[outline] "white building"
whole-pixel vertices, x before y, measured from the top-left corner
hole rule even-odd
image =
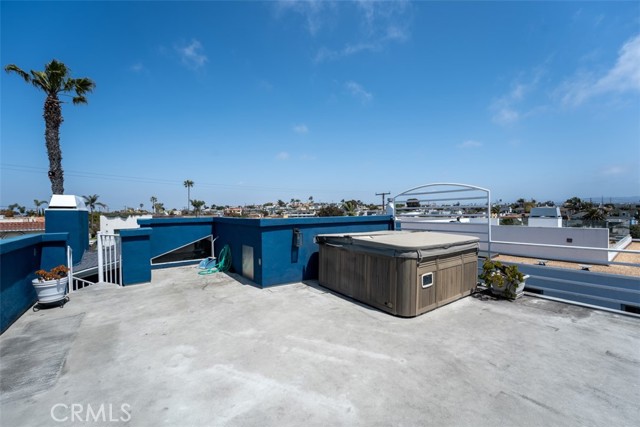
[[[528,223],[529,227],[541,227],[562,228],[562,218],[559,207],[550,207],[546,206],[544,207],[536,207],[532,208],[529,216]]]

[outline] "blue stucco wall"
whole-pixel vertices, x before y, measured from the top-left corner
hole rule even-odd
[[[40,268],[42,269],[49,270],[60,265],[67,265],[67,247],[70,237],[68,233],[49,233],[41,235],[41,253]]]
[[[84,210],[48,209],[45,212],[45,231],[47,234],[52,233],[69,233],[68,241],[73,251],[73,263],[76,264],[81,261],[84,251],[89,248],[89,222],[88,211]]]
[[[57,233],[50,235],[40,234],[13,238],[0,241],[0,332],[4,332],[8,327],[36,302],[36,294],[31,284],[31,280],[35,278],[35,271],[39,269],[48,269],[61,264],[66,264],[67,233]]]
[[[393,224],[390,216],[370,216],[368,217],[331,217],[263,220],[261,224],[262,244],[262,280],[257,283],[264,287],[310,279],[318,279],[318,259],[319,249],[313,238],[319,234],[363,232],[386,230],[390,230]],[[294,229],[298,229],[302,235],[302,244],[299,248],[294,246]],[[258,264],[256,259],[253,264]]]
[[[128,240],[123,229],[123,280],[125,285],[149,280],[151,267],[149,259],[170,251],[211,234],[216,238],[214,255],[218,256],[225,244],[230,245],[232,257],[232,271],[242,274],[242,249],[244,245],[253,247],[254,283],[264,287],[310,279],[316,279],[318,275],[318,246],[314,241],[314,237],[319,234],[375,231],[392,229],[393,223],[391,216],[372,216],[368,217],[325,217],[281,219],[211,218],[159,218],[139,220],[141,226],[152,231],[144,236],[149,238],[148,246],[139,240]],[[300,247],[295,247],[293,241],[294,229],[298,229],[302,234],[302,243]],[[135,273],[131,270],[131,276],[125,272],[134,267]]]
[[[120,231],[122,254],[122,278],[124,286],[142,283],[146,283],[151,281],[151,237],[153,230],[149,228],[141,228],[137,229],[124,229]]]
[[[153,229],[153,236],[150,240],[150,254],[151,258],[155,257],[210,235],[215,235],[214,230],[214,218],[209,217],[205,218],[164,218],[142,219],[137,221],[140,227]]]
[[[241,274],[242,272],[242,246],[245,245],[253,247],[254,255],[254,274],[253,281],[258,284],[262,283],[262,270],[258,264],[258,259],[262,258],[262,234],[260,224],[260,220],[256,219],[236,218],[216,218],[215,232],[214,236],[219,238],[215,242],[215,250],[217,258],[224,245],[228,244],[231,250],[232,262],[232,271]]]

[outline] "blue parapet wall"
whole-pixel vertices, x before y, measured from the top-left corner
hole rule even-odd
[[[260,286],[265,287],[309,279],[316,279],[318,275],[318,246],[313,239],[319,234],[361,232],[388,230],[393,228],[392,216],[369,216],[367,217],[323,217],[280,219],[212,218],[172,218],[146,219],[137,221],[141,226],[151,230],[147,235],[149,239],[148,251],[142,243],[127,240],[123,233],[123,280],[125,285],[141,282],[147,275],[146,269],[151,270],[150,259],[212,234],[217,239],[215,244],[216,256],[227,243],[231,249],[233,271],[243,274],[243,245],[252,248],[253,256],[253,281]],[[127,269],[135,264],[137,272],[129,277],[126,273]],[[295,229],[301,235],[297,244],[294,240]],[[125,255],[136,261],[124,259]],[[135,251],[131,248],[137,244]]]
[[[53,233],[49,235],[43,234],[17,237],[0,241],[0,332],[4,332],[8,327],[36,302],[36,294],[31,282],[35,277],[35,271],[42,269],[50,269],[55,266],[66,263],[66,250],[68,233]]]
[[[153,236],[150,240],[150,259],[171,251],[177,248],[198,240],[210,235],[215,235],[214,230],[214,218],[207,217],[205,218],[162,218],[142,219],[138,220],[139,227],[153,229]]]
[[[73,263],[76,264],[80,262],[84,253],[89,247],[89,222],[88,211],[84,210],[66,209],[47,209],[45,212],[45,231],[47,234],[52,233],[69,233],[68,240],[73,252]]]
[[[122,275],[123,285],[151,282],[151,261],[150,257],[151,251],[151,239],[152,229],[148,228],[139,228],[137,229],[124,229],[120,231],[122,254]]]

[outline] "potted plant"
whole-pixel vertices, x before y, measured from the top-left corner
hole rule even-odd
[[[66,295],[68,280],[68,273],[69,269],[64,265],[60,265],[53,268],[49,271],[43,270],[39,270],[35,272],[37,278],[32,280],[32,284],[36,291],[39,303],[47,304],[57,302],[63,300]]]
[[[523,294],[526,280],[529,276],[522,274],[516,265],[505,266],[498,261],[492,261],[488,258],[483,264],[483,270],[479,277],[487,287],[491,290],[494,295],[498,295],[513,300],[519,297]]]

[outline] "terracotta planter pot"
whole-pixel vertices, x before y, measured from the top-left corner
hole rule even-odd
[[[45,303],[43,304],[51,303],[63,300],[66,294],[68,281],[68,277],[63,277],[65,278],[45,281],[41,281],[38,279],[31,280],[36,291],[39,303]]]

